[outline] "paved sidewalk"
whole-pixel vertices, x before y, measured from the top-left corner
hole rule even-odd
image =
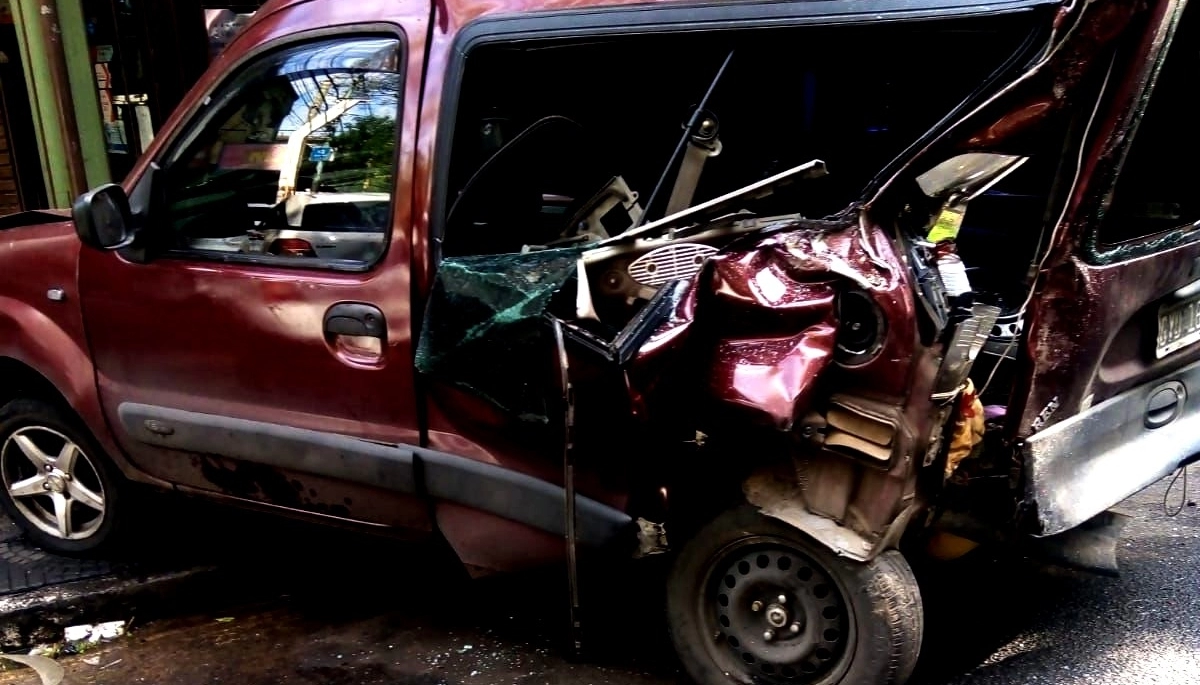
[[[129,532],[128,550],[111,558],[76,558],[51,554],[33,545],[7,517],[0,513],[0,651],[24,650],[35,644],[61,641],[65,626],[138,617],[143,620],[183,614],[226,600],[235,603],[262,591],[270,575],[264,571],[273,561],[273,545],[258,539],[255,527],[246,525],[245,515],[153,494],[143,506],[143,521]]]
[[[26,540],[12,521],[0,514],[0,596],[32,590],[49,586],[101,577],[115,572],[121,567],[102,560],[78,559],[53,555],[39,549]]]

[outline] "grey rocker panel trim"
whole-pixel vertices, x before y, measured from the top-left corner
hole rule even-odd
[[[214,455],[411,494],[426,493],[429,497],[477,509],[557,535],[565,534],[565,492],[561,486],[499,466],[420,447],[382,443],[343,435],[149,405],[124,402],[117,410],[121,424],[132,438],[147,445],[189,453]],[[596,547],[608,543],[630,527],[632,518],[620,510],[579,495],[576,500],[579,541]],[[416,474],[424,474],[419,489]]]

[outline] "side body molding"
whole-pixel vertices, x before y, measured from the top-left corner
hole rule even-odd
[[[185,453],[217,455],[275,468],[292,470],[427,497],[476,509],[556,535],[565,533],[565,491],[561,486],[496,465],[419,447],[382,443],[353,437],[229,417],[126,402],[117,409],[121,424],[130,437],[149,445]],[[587,497],[576,496],[577,528],[580,542],[594,546],[606,545],[624,532],[632,535],[632,518],[624,512]]]

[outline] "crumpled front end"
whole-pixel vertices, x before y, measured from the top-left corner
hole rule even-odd
[[[907,273],[883,231],[852,220],[824,223],[790,218],[767,227],[762,234],[711,257],[669,319],[640,350],[628,372],[638,412],[645,422],[680,435],[693,435],[742,466],[743,496],[767,514],[794,524],[839,553],[863,560],[880,551],[913,499],[913,472],[930,434],[928,391],[937,365],[917,348],[913,299]]]
[[[694,399],[756,425],[789,432],[810,408],[818,380],[837,356],[839,296],[844,292],[868,293],[877,308],[909,310],[900,264],[881,261],[856,225],[790,220],[766,228],[767,237],[710,258],[671,317],[638,352],[630,374],[644,405],[652,405],[660,374],[676,374]],[[881,352],[888,326],[877,321],[857,321],[858,326],[875,325],[874,333],[859,332],[874,339],[859,345]],[[883,253],[895,259],[885,243]]]
[[[953,510],[955,496],[991,530],[1018,519],[1023,473],[1010,425],[1022,392],[1051,392],[1020,385],[1024,354],[1046,352],[1028,345],[1029,312],[1037,310],[1037,278],[1050,252],[1065,249],[1053,227],[1041,224],[1062,212],[1059,186],[1087,170],[1061,167],[1064,141],[1081,145],[1078,115],[1093,112],[1097,88],[1103,89],[1113,43],[1142,9],[1139,2],[1064,5],[998,70],[874,177],[857,203],[828,219],[776,214],[803,210],[782,187],[826,174],[819,159],[689,207],[699,164],[679,177],[667,217],[646,223],[647,209],[619,176],[600,195],[614,200],[546,240],[495,260],[450,257],[443,263],[426,316],[417,368],[433,382],[449,381],[528,423],[556,429],[562,412],[569,462],[630,497],[626,509],[662,522],[687,509],[688,489],[700,482],[698,518],[747,500],[850,558],[868,559],[894,543],[913,517],[932,507],[925,523]],[[465,429],[492,439],[503,432],[498,421]],[[537,360],[561,362],[563,388]],[[522,282],[522,274],[539,275],[547,259],[556,277]],[[616,216],[611,233],[598,219]],[[457,412],[458,425],[478,418]]]

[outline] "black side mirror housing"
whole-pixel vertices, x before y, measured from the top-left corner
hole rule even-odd
[[[81,195],[74,204],[72,214],[77,234],[82,243],[92,248],[104,250],[115,250],[129,245],[133,238],[133,223],[129,200],[122,186],[115,184],[105,184]]]

